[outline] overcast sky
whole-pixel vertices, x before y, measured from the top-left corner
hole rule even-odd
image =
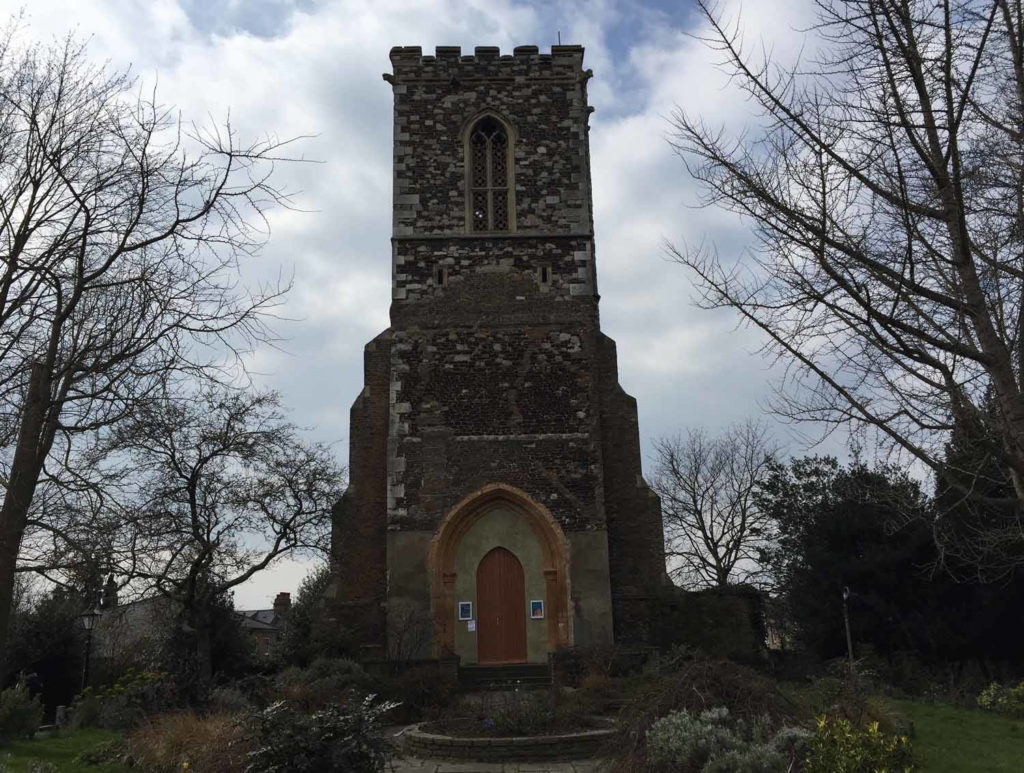
[[[295,286],[283,314],[297,321],[279,325],[285,351],[259,351],[253,364],[261,384],[280,390],[297,423],[310,428],[309,437],[333,443],[340,461],[347,461],[348,411],[362,384],[362,346],[389,324],[392,92],[380,75],[391,68],[387,54],[393,45],[460,46],[469,54],[475,45],[538,45],[544,52],[558,40],[586,47],[585,63],[596,75],[587,88],[593,107],[591,142],[602,326],[618,342],[621,385],[638,399],[646,469],[651,470],[651,439],[701,425],[713,429],[761,414],[770,371],[756,352],[760,340],[727,313],[697,310],[688,274],[667,259],[664,244],[712,240],[724,255],[741,255],[746,238],[744,224],[721,212],[696,208],[699,193],[667,142],[670,115],[676,105],[737,132],[752,119],[750,106],[714,66],[716,55],[699,42],[700,22],[690,0],[637,2],[523,2],[413,0],[69,0],[0,1],[7,13],[26,8],[29,35],[39,38],[74,30],[91,38],[91,54],[132,70],[189,120],[223,119],[228,111],[241,136],[314,134],[300,152],[322,163],[280,169],[283,185],[301,191],[296,202],[308,211],[272,213],[273,235],[251,276],[294,272]],[[781,60],[796,55],[809,19],[809,0],[748,0],[742,5],[742,24],[747,44],[767,43]],[[287,561],[236,593],[237,608],[266,607],[278,590],[294,591],[307,566]],[[781,427],[778,438],[799,454],[805,447]],[[741,3],[729,0],[722,5],[732,15]]]

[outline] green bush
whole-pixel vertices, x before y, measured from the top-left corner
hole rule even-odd
[[[865,730],[858,729],[845,719],[830,717],[822,717],[818,719],[816,732],[810,743],[810,748],[805,762],[807,773],[876,773],[883,770],[892,773],[905,773],[915,770],[910,742],[906,736],[887,735],[880,731],[877,722],[870,723]]]
[[[773,744],[752,744],[742,748],[730,750],[716,756],[709,760],[702,769],[701,773],[783,773],[791,770],[788,760],[774,748]]]
[[[457,694],[458,687],[457,680],[450,674],[431,666],[420,666],[407,669],[392,679],[388,692],[393,699],[414,710],[426,710],[447,707],[452,703]]]
[[[797,761],[805,759],[809,750],[810,742],[814,735],[811,731],[801,727],[783,727],[776,735],[772,741],[772,747],[788,760]]]
[[[978,695],[977,702],[982,709],[1017,718],[1024,718],[1024,680],[1010,688],[993,682]]]
[[[592,722],[586,712],[586,704],[565,695],[557,688],[546,691],[516,691],[500,695],[488,708],[490,722],[488,726],[489,733],[498,736],[542,735],[576,731],[590,726]]]
[[[290,667],[281,672],[275,681],[275,691],[279,698],[306,710],[315,709],[342,701],[351,690],[364,690],[370,687],[370,678],[359,664],[348,659],[317,658],[306,668]]]
[[[31,738],[42,722],[43,714],[43,708],[39,699],[31,696],[26,688],[19,686],[0,691],[0,744],[5,744],[13,740],[25,738]]]
[[[739,749],[744,745],[737,732],[726,708],[714,708],[695,715],[685,710],[673,712],[655,722],[647,733],[647,758],[649,763],[657,768],[699,771],[707,762],[716,756]]]
[[[806,750],[811,733],[798,728],[784,728],[772,738],[768,723],[763,720],[748,721],[732,717],[726,708],[721,707],[695,713],[684,710],[673,712],[655,722],[647,734],[646,765],[648,770],[698,773],[785,773],[796,769]]]
[[[280,651],[281,659],[287,664],[306,667],[319,656],[334,658],[350,655],[356,649],[351,634],[334,620],[327,619],[323,613],[324,595],[330,583],[330,569],[325,565],[315,569],[304,578],[289,611]]]
[[[376,696],[370,695],[360,701],[344,705],[332,705],[308,715],[294,709],[283,702],[278,702],[259,712],[251,714],[248,721],[249,734],[256,747],[249,755],[248,773],[381,773],[384,769],[391,749],[390,742],[380,733],[383,716],[398,704],[376,700]]]
[[[211,707],[216,711],[232,714],[244,712],[251,708],[251,703],[245,694],[238,687],[228,686],[222,686],[211,691],[209,701]]]
[[[133,725],[142,719],[177,707],[180,703],[172,675],[164,672],[141,672],[130,670],[113,684],[102,688],[87,688],[80,693],[72,706],[72,723],[75,728],[96,727],[111,729],[123,729]]]
[[[731,716],[749,723],[766,723],[772,729],[791,723],[799,712],[797,706],[780,691],[777,684],[750,668],[722,659],[715,659],[680,651],[669,667],[672,672],[653,678],[636,692],[634,698],[619,711],[620,736],[614,751],[620,765],[627,769],[641,767],[646,754],[647,733],[657,720],[673,712],[682,710],[697,714],[711,707],[726,707]]]

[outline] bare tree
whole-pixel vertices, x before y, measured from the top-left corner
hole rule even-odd
[[[138,90],[127,72],[90,64],[84,45],[71,38],[46,45],[23,45],[17,20],[0,37],[0,326],[0,475],[5,489],[0,512],[0,644],[5,638],[16,566],[39,483],[77,476],[71,461],[76,438],[117,422],[175,373],[208,378],[235,365],[238,351],[270,336],[264,322],[287,287],[280,284],[249,291],[238,281],[239,258],[253,255],[267,237],[267,207],[289,203],[270,178],[284,143],[272,137],[242,144],[230,123],[207,130],[183,125],[174,112]]]
[[[343,474],[326,447],[301,441],[296,427],[285,420],[276,394],[205,388],[198,394],[149,400],[137,406],[132,417],[116,426],[107,445],[108,463],[125,469],[132,483],[125,509],[134,511],[140,524],[139,539],[127,565],[118,566],[116,571],[169,598],[182,613],[182,624],[192,640],[195,669],[200,683],[208,683],[211,674],[210,645],[211,610],[224,596],[284,555],[305,550],[327,556],[331,508],[343,489]]]
[[[757,245],[748,261],[724,262],[706,246],[676,250],[677,258],[695,273],[705,307],[728,307],[768,336],[767,351],[787,364],[775,407],[788,417],[875,431],[883,448],[912,458],[945,475],[944,446],[954,425],[979,426],[989,388],[996,407],[995,426],[1017,498],[1014,517],[986,527],[956,549],[1000,573],[1023,561],[1020,501],[1024,500],[1024,337],[1024,6],[1011,0],[817,0],[821,23],[809,32],[809,48],[822,44],[817,60],[787,70],[744,46],[740,29],[707,0],[697,0],[707,24],[706,42],[721,54],[721,65],[763,111],[764,120],[749,135],[733,138],[680,109],[674,115],[675,146],[706,192],[706,201],[738,212],[752,224]]]
[[[711,587],[747,582],[759,584],[765,577],[758,553],[771,541],[772,520],[757,506],[756,486],[764,479],[778,451],[763,424],[749,422],[730,427],[720,437],[712,437],[703,429],[691,430],[687,434],[658,440],[655,444],[658,461],[653,487],[661,499],[666,533],[666,551],[672,576],[683,584]]]

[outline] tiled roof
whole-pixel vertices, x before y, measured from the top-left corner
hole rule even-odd
[[[280,622],[276,613],[273,609],[264,609],[262,610],[239,610],[238,613],[242,618],[242,626],[249,630],[279,630],[280,626]]]

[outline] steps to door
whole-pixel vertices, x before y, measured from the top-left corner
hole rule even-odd
[[[459,668],[459,682],[464,689],[477,690],[491,690],[526,689],[548,687],[552,684],[550,668],[547,664],[529,664],[463,666]]]

